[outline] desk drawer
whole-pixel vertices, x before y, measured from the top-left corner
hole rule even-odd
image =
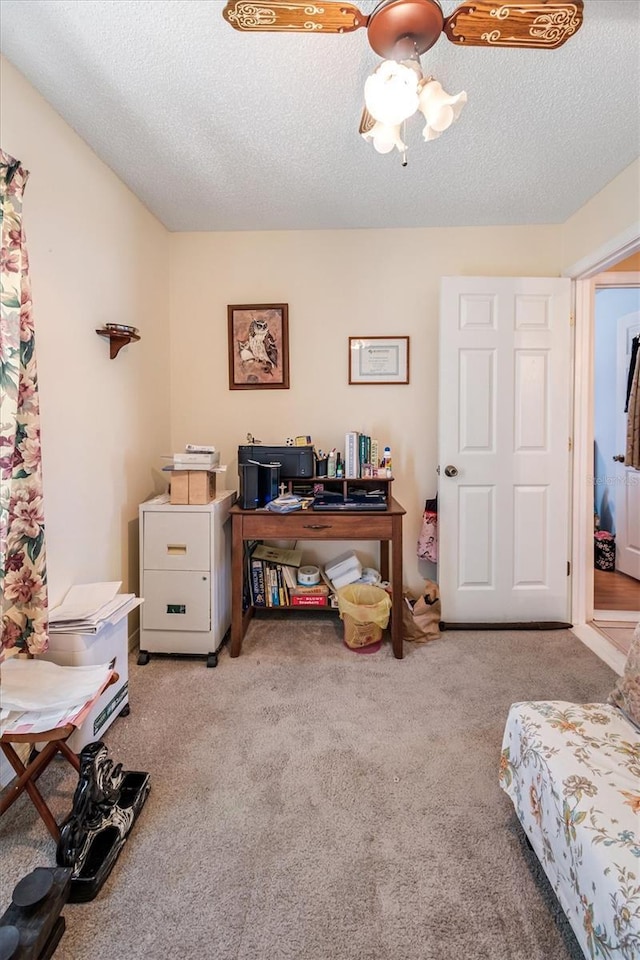
[[[181,571],[209,570],[211,563],[210,528],[210,515],[206,513],[196,513],[184,511],[174,506],[165,511],[153,512],[149,511],[144,514],[143,565],[144,569]]]
[[[154,570],[145,571],[143,585],[145,602],[142,613],[142,626],[144,630],[179,631],[209,631],[211,623],[211,587],[209,574],[201,571],[170,571]]]
[[[296,513],[281,515],[258,513],[242,514],[243,535],[245,539],[316,539],[387,540],[392,538],[392,515],[379,513],[325,514],[306,511]],[[234,524],[240,521],[234,516]]]

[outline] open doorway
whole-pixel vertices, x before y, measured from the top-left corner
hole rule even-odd
[[[640,619],[640,473],[626,464],[627,408],[640,331],[640,254],[635,254],[607,272],[594,277],[593,356],[593,494],[594,510],[593,624],[623,653],[628,652],[635,625]]]

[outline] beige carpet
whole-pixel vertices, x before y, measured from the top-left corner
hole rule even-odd
[[[587,701],[604,699],[615,681],[613,673],[568,632],[451,632],[428,646],[408,646],[404,661],[395,661],[388,644],[374,655],[358,655],[343,647],[339,622],[309,617],[261,620],[252,623],[240,658],[232,661],[224,650],[217,670],[206,669],[201,661],[153,658],[147,667],[130,666],[131,716],[118,719],[104,737],[112,756],[127,768],[151,771],[150,797],[108,882],[93,903],[66,906],[67,928],[55,960],[453,960],[580,960],[581,953],[536,860],[525,844],[511,805],[496,783],[504,718],[512,701],[541,698]],[[14,884],[34,866],[54,863],[55,848],[29,802],[22,797],[0,823],[0,907],[6,908]],[[41,786],[59,817],[68,808],[73,787],[72,769],[60,760],[43,775]]]

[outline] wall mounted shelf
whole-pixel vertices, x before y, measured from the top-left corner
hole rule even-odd
[[[138,333],[104,327],[96,330],[97,334],[110,340],[110,358],[114,359],[122,348],[129,343],[139,341],[141,336]]]

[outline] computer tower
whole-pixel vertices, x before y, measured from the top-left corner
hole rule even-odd
[[[255,509],[261,506],[260,497],[260,482],[259,475],[260,465],[256,463],[242,463],[238,465],[239,485],[238,504],[243,509]]]

